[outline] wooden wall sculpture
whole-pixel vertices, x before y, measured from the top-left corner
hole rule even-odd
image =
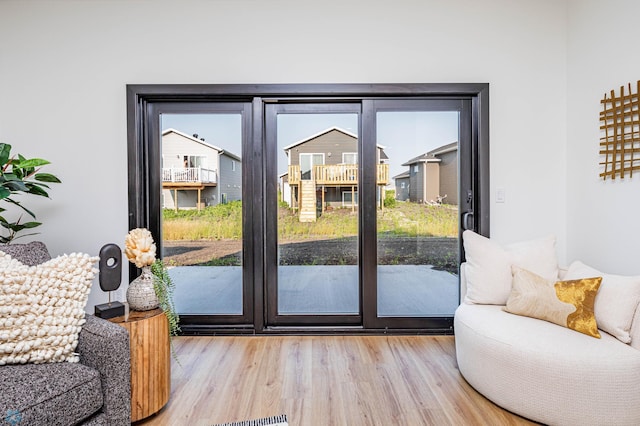
[[[608,177],[614,180],[618,177],[623,179],[628,175],[631,179],[634,171],[640,171],[640,116],[639,105],[640,81],[638,81],[633,94],[631,83],[628,84],[628,90],[625,95],[625,86],[620,86],[620,93],[617,98],[614,90],[610,90],[610,95],[605,94],[601,102],[603,110],[600,114],[600,129],[604,132],[604,136],[600,138],[600,154],[605,159],[599,164],[604,166],[604,171],[599,174],[605,181]]]

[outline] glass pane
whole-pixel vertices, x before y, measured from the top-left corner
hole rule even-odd
[[[357,164],[347,165],[343,163],[342,152],[358,152],[358,114],[280,114],[277,119],[278,181],[278,270],[277,287],[278,315],[331,314],[359,314],[358,245],[358,217],[356,197],[358,188]]]
[[[383,146],[387,159],[379,162],[388,163],[390,180],[388,185],[379,184],[379,208],[377,216],[378,286],[378,317],[415,317],[448,316],[453,314],[458,304],[458,166],[459,114],[459,112],[377,112],[377,141]]]
[[[242,114],[163,114],[161,118],[162,138],[162,217],[163,257],[176,286],[174,296],[178,314],[199,315],[243,315],[242,262],[242,177],[241,154],[242,140]]]

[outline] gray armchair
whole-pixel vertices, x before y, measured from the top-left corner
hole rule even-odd
[[[88,314],[87,320],[80,333],[77,351],[80,355],[80,363],[65,363],[10,365],[0,367],[0,406],[1,424],[18,425],[106,425],[113,426],[130,424],[130,357],[128,332],[122,327]]]
[[[130,424],[130,359],[129,336],[127,330],[118,325],[91,315],[86,315],[86,321],[79,335],[79,341],[76,350],[81,360],[77,363],[57,363],[10,365],[0,366],[0,424],[20,426],[25,425],[102,425],[117,426]],[[44,259],[40,255],[37,263],[47,260],[48,254],[45,249],[46,255]],[[13,252],[11,256],[21,259],[21,255]]]

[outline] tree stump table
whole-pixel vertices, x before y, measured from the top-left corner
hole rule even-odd
[[[113,317],[109,320],[122,326],[128,330],[130,339],[131,367],[131,422],[135,422],[156,413],[165,406],[168,401],[170,393],[170,343],[167,317],[160,308],[148,311],[130,311],[128,316]]]

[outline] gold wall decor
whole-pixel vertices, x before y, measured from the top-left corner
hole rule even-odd
[[[616,97],[615,90],[611,90],[609,97],[606,93],[601,101],[604,110],[600,113],[600,130],[604,132],[604,136],[600,138],[600,154],[605,159],[599,164],[604,166],[604,171],[599,174],[605,181],[608,177],[614,180],[618,177],[624,179],[626,175],[633,177],[634,170],[640,170],[640,102],[639,98],[640,88],[640,81],[637,81],[635,93],[632,93],[632,86],[629,82],[626,95],[624,86],[620,86],[620,95]]]

